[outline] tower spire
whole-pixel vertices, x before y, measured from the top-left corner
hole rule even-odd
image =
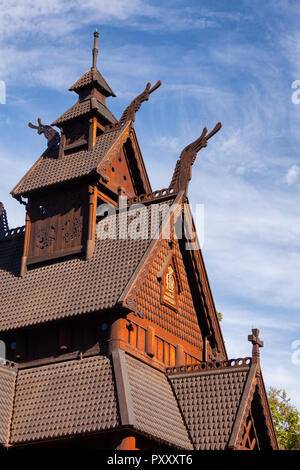
[[[99,33],[97,29],[96,29],[94,33],[94,44],[92,52],[93,56],[93,63],[92,68],[96,68],[97,64],[98,49],[98,45],[97,43],[99,35]]]

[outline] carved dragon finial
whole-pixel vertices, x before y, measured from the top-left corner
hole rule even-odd
[[[41,119],[39,117],[38,120],[38,126],[35,125],[30,122],[28,124],[29,128],[36,129],[38,134],[44,134],[44,135],[48,142],[48,147],[52,146],[54,144],[58,144],[60,139],[59,134],[55,129],[48,125],[43,124]]]
[[[116,127],[123,126],[126,122],[130,121],[130,120],[134,122],[135,120],[135,116],[136,112],[140,109],[141,105],[143,102],[148,100],[151,93],[153,93],[156,89],[160,87],[161,83],[160,79],[151,89],[151,84],[149,81],[147,84],[144,91],[135,98],[133,100],[127,108],[126,108],[117,124],[116,125],[110,127]]]
[[[189,182],[191,178],[191,169],[194,162],[196,158],[197,154],[202,148],[207,146],[207,141],[220,130],[222,124],[219,122],[209,134],[207,134],[207,128],[204,128],[200,137],[190,144],[183,149],[177,162],[169,189],[172,189],[176,192],[182,190],[186,192],[188,187]]]

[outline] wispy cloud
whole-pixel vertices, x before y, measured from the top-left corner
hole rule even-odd
[[[8,0],[4,3],[2,2],[0,6],[0,14],[1,18],[0,27],[0,37],[4,38],[13,37],[17,39],[21,36],[38,34],[43,37],[60,38],[77,29],[79,24],[94,24],[101,20],[101,25],[114,20],[125,21],[133,15],[141,15],[145,1],[139,0],[132,0],[126,3],[121,0],[111,0],[109,3],[103,0],[93,1],[87,0],[84,4],[78,0],[72,0],[68,2],[61,0],[52,0],[51,3],[40,0]]]
[[[54,0],[50,3],[39,0],[8,0],[0,5],[0,37],[4,38],[13,37],[17,38],[26,34],[37,34],[42,37],[47,37],[59,39],[78,28],[78,24],[82,25],[95,24],[112,24],[115,28],[117,20],[119,27],[123,25],[129,27],[146,31],[173,30],[179,31],[193,29],[197,30],[217,25],[223,22],[230,21],[238,22],[249,17],[240,12],[234,13],[229,13],[225,11],[212,11],[206,8],[197,6],[185,6],[176,1],[171,4],[165,1],[153,2],[142,0],[132,0],[126,3],[122,0],[112,0],[108,3],[104,0],[87,0],[84,4],[78,0],[72,0],[68,2],[61,0]]]
[[[299,177],[300,173],[300,168],[296,165],[292,165],[288,170],[285,176],[285,180],[289,186],[295,183]]]

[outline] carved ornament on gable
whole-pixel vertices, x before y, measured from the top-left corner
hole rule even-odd
[[[36,236],[36,247],[42,250],[50,246],[56,239],[56,235],[57,231],[56,227],[52,225],[49,230],[45,229],[40,229]]]
[[[67,220],[62,228],[63,234],[63,239],[65,243],[69,243],[73,241],[73,240],[81,237],[82,233],[82,221],[80,218],[76,217],[72,220]]]

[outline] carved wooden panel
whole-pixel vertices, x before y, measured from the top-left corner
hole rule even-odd
[[[161,302],[174,310],[178,310],[178,296],[182,290],[182,286],[180,277],[179,270],[175,255],[173,255],[171,251],[166,260],[165,265],[162,270],[161,278]]]
[[[73,189],[48,192],[44,196],[31,201],[28,210],[31,222],[29,247],[27,258],[27,264],[30,264],[80,252],[84,249],[85,235],[84,226],[86,226],[88,192],[86,187],[81,187]]]

